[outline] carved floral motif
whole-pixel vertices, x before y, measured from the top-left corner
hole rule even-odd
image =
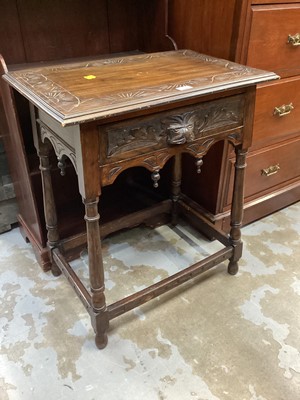
[[[164,166],[166,162],[171,156],[167,151],[163,152],[160,152],[157,154],[152,155],[145,158],[146,159],[141,160],[141,164],[145,166],[152,171],[156,171],[160,170]]]
[[[131,166],[143,166],[154,173],[152,176],[155,184],[159,179],[159,175],[158,171],[163,168],[165,164],[171,156],[167,151],[160,151],[160,152],[142,157],[137,158],[132,164]],[[125,163],[121,163],[117,165],[113,164],[114,165],[105,165],[101,168],[102,174],[101,183],[103,186],[112,184],[115,180],[119,174],[128,168],[128,164]]]
[[[122,169],[122,167],[120,166],[116,166],[118,167],[114,167],[109,170],[107,178],[109,182],[110,182],[115,179],[115,178]]]
[[[187,150],[193,155],[198,158],[206,154],[209,148],[215,143],[215,139],[214,138],[210,138],[206,140],[206,141],[198,143],[194,143],[187,146]]]
[[[134,125],[129,127],[117,128],[108,128],[106,131],[108,135],[108,144],[107,155],[110,156],[132,150],[140,148],[147,147],[155,145],[163,140],[163,131],[161,130],[159,122],[154,121],[153,124],[144,124]]]

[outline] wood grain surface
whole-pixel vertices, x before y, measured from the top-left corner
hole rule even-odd
[[[43,109],[64,125],[102,118],[108,115],[115,115],[134,110],[146,108],[163,104],[167,102],[198,96],[236,87],[240,87],[276,78],[275,74],[250,68],[224,60],[218,59],[187,50],[173,51],[96,60],[76,63],[47,66],[30,67],[20,70],[8,72],[3,78],[38,107]]]

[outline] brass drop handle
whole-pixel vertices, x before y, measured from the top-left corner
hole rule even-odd
[[[261,175],[266,176],[267,176],[267,177],[275,174],[279,172],[280,168],[279,164],[277,164],[275,165],[269,166],[268,168],[264,169],[261,170]]]
[[[298,33],[294,35],[289,34],[288,36],[288,40],[287,43],[292,45],[293,46],[300,46],[300,33]]]
[[[274,110],[273,115],[281,117],[285,116],[291,113],[292,110],[294,110],[293,102],[289,104],[283,105],[279,107],[275,107]]]

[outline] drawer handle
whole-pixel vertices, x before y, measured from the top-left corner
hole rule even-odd
[[[279,172],[280,168],[279,164],[275,164],[277,165],[273,165],[265,169],[262,169],[261,171],[261,175],[266,176],[270,176],[275,174]]]
[[[287,43],[292,45],[293,46],[300,46],[300,33],[298,33],[294,35],[288,35],[288,41]]]
[[[167,143],[171,145],[180,145],[192,141],[196,138],[194,133],[196,116],[194,113],[186,113],[186,114],[174,116],[167,118],[164,122],[165,127],[167,134]]]
[[[294,110],[294,107],[292,103],[284,105],[283,105],[279,107],[275,107],[273,114],[277,116],[282,117],[287,115],[291,113],[292,110]]]

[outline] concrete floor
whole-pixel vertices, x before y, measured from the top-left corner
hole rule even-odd
[[[37,264],[30,246],[24,242],[17,228],[0,236],[0,400],[59,400],[68,399],[103,400],[107,399],[120,400],[300,400],[300,203],[243,228],[245,248],[238,275],[228,276],[225,263],[177,289],[111,322],[108,347],[101,351],[96,349],[88,315],[63,276],[55,279],[50,273],[43,273]],[[167,226],[154,230],[139,228],[114,236],[104,243],[108,303],[123,295],[144,287],[145,283],[155,282],[218,246],[208,242],[182,223],[174,232]],[[86,277],[86,254],[73,264],[78,273]]]

